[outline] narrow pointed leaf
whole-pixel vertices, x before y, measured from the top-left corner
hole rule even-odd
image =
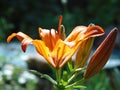
[[[37,75],[42,78],[44,78],[48,80],[53,84],[56,85],[58,83],[48,75],[47,74],[43,74],[34,70],[30,70],[30,72]]]
[[[73,86],[73,88],[77,89],[84,88],[88,88],[85,86],[79,85],[77,86]]]
[[[71,73],[73,71],[73,67],[72,60],[70,59],[67,64],[70,71]]]

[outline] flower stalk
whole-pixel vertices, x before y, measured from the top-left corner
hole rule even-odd
[[[61,69],[57,69],[59,70],[56,70],[56,80],[59,87],[61,83]]]

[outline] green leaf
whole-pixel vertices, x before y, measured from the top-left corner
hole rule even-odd
[[[88,88],[85,86],[79,85],[78,86],[74,86],[72,87],[78,89],[83,88]]]
[[[67,64],[70,71],[71,73],[73,71],[73,67],[72,60],[69,60],[69,62]]]
[[[52,78],[48,75],[47,74],[43,74],[34,70],[30,70],[30,72],[37,75],[41,78],[44,78],[50,81],[52,84],[57,85],[57,82]]]
[[[66,85],[68,81],[68,72],[67,71],[63,71],[62,80],[61,80],[63,85]]]
[[[65,88],[70,88],[75,86],[79,86],[80,83],[85,81],[85,79],[83,78],[71,84],[66,86]]]

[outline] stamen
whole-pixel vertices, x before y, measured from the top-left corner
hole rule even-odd
[[[61,39],[64,40],[66,38],[65,29],[65,28],[62,24],[60,27],[60,33],[59,34]]]
[[[60,34],[61,26],[63,17],[62,16],[61,14],[59,18],[58,29],[58,34]]]
[[[51,46],[51,51],[52,51],[54,47],[54,43],[51,30],[50,31],[50,38],[51,44],[50,42]]]

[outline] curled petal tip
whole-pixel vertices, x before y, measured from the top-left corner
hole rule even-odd
[[[102,27],[95,25],[91,24],[93,25],[89,25],[85,33],[85,38],[93,37],[97,37],[98,36],[104,35],[104,31]]]
[[[24,52],[25,52],[27,47],[28,47],[29,44],[32,44],[32,40],[28,40],[24,39],[21,43],[21,47],[23,51]]]
[[[8,44],[15,36],[20,42],[21,40],[21,47],[24,52],[25,52],[28,45],[33,43],[32,42],[33,39],[25,34],[21,32],[17,32],[19,33],[13,33],[9,36],[8,36],[7,40]]]
[[[88,29],[91,30],[92,28],[94,34],[95,33],[96,33],[98,37],[99,36],[104,34],[104,32],[103,28],[97,25],[92,25],[91,27],[90,25]]]
[[[12,34],[8,36],[7,40],[8,44],[16,35],[16,33],[12,33]]]

